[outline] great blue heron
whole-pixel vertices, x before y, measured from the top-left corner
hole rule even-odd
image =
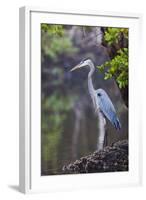
[[[96,114],[98,115],[99,123],[99,135],[97,145],[97,150],[99,150],[103,149],[104,142],[105,136],[105,126],[106,122],[105,118],[107,118],[112,124],[116,129],[121,129],[121,125],[116,113],[116,111],[113,104],[108,95],[103,89],[99,89],[95,90],[93,86],[92,80],[92,76],[95,70],[95,67],[91,59],[85,59],[87,60],[83,60],[77,65],[75,67],[70,70],[72,71],[84,67],[89,67],[90,70],[88,74],[88,85],[89,93],[91,97],[93,104],[94,109]]]

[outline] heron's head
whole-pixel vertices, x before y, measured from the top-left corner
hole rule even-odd
[[[96,91],[98,99],[99,98],[101,98],[106,96],[107,95],[105,91],[102,89],[97,89]]]
[[[79,69],[85,67],[90,66],[94,63],[90,60],[92,59],[85,59],[83,60],[69,71],[75,71],[73,70]]]

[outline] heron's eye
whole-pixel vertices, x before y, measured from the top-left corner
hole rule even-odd
[[[101,93],[96,94],[99,96],[101,96]]]

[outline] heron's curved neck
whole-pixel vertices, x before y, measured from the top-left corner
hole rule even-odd
[[[89,68],[90,66],[90,70],[88,76],[88,87],[90,95],[92,95],[93,94],[95,90],[93,86],[92,77],[93,74],[95,70],[94,64],[92,63],[90,63]]]

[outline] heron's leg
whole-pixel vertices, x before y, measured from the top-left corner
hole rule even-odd
[[[107,140],[108,142],[107,137],[108,139],[107,134],[107,130],[105,128],[105,134],[104,143],[104,147],[105,147],[108,145]]]
[[[101,110],[98,110],[98,114],[99,124],[99,131],[98,135],[97,148],[98,151],[103,149],[104,144],[105,132],[105,123],[106,125],[105,119],[103,115],[100,111]]]
[[[104,117],[105,123],[105,132],[104,143],[104,147],[108,146],[107,145],[107,134],[106,123],[106,119]]]

